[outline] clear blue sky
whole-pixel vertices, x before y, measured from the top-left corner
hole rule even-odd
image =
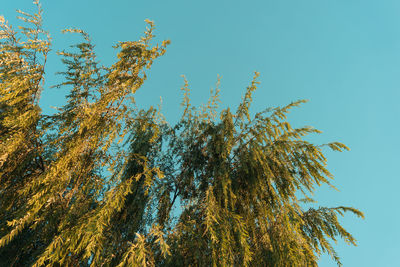
[[[101,61],[105,64],[113,63],[115,52],[111,47],[116,41],[137,40],[145,28],[144,19],[154,20],[157,27],[157,40],[170,39],[172,43],[166,54],[156,62],[150,73],[148,81],[138,93],[137,102],[146,105],[157,105],[162,95],[164,113],[170,121],[175,121],[180,113],[179,104],[181,97],[182,74],[186,75],[191,85],[193,102],[198,104],[206,101],[210,88],[214,86],[218,74],[222,76],[221,93],[223,105],[236,106],[255,70],[261,73],[261,85],[255,96],[253,111],[269,106],[283,105],[298,99],[310,99],[309,103],[293,112],[290,121],[297,125],[310,125],[322,130],[324,134],[311,138],[316,142],[340,141],[352,148],[350,152],[340,153],[328,152],[329,167],[335,176],[334,184],[339,188],[339,192],[321,188],[316,195],[321,204],[329,206],[344,205],[354,206],[365,212],[366,217],[364,221],[348,215],[342,222],[359,240],[359,247],[352,247],[339,242],[336,246],[344,266],[399,266],[400,234],[399,192],[400,182],[398,169],[400,141],[399,137],[400,93],[400,1],[396,0],[279,0],[242,1],[212,0],[193,1],[187,0],[162,0],[142,1],[120,0],[109,1],[101,0],[61,0],[55,1],[43,0],[45,26],[52,34],[55,50],[62,48],[74,39],[69,36],[59,34],[64,27],[79,27],[91,34]],[[15,21],[15,9],[32,10],[31,0],[2,0],[0,11],[11,23]],[[49,106],[61,105],[63,101],[61,90],[52,89],[44,92],[41,102],[44,112],[50,112]],[[47,85],[55,84],[57,80],[51,73],[63,69],[54,53],[49,59]],[[334,262],[326,257],[321,257],[320,266],[335,266]]]

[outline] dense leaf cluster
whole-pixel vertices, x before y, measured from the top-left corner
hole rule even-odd
[[[154,25],[148,20],[148,29],[139,41],[117,43],[118,59],[111,67],[101,66],[97,60],[89,36],[78,28],[64,31],[81,34],[83,42],[59,53],[66,68],[61,74],[64,78],[58,87],[70,88],[66,104],[53,115],[43,115],[38,103],[43,86],[46,61],[51,42],[49,35],[42,29],[42,11],[37,1],[38,12],[32,15],[19,11],[21,20],[28,24],[16,31],[0,16],[0,266],[284,266],[316,266],[319,255],[325,251],[341,264],[330,242],[340,238],[355,246],[355,239],[338,223],[338,216],[348,211],[362,217],[362,213],[354,208],[344,207],[329,208],[306,204],[313,202],[311,196],[316,186],[329,183],[332,176],[326,168],[326,159],[322,152],[324,145],[339,151],[348,147],[340,143],[316,145],[302,139],[305,135],[320,132],[310,127],[292,128],[286,119],[287,112],[304,101],[295,102],[283,107],[269,109],[251,116],[249,110],[257,83],[257,73],[236,110],[226,109],[218,113],[218,87],[211,94],[209,102],[200,108],[193,107],[190,102],[188,85],[185,79],[182,118],[174,125],[167,124],[157,108],[141,109],[136,106],[134,95],[146,79],[146,73],[155,59],[164,54],[168,41],[156,46],[151,45]]]

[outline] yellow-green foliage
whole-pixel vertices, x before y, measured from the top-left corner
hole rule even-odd
[[[206,105],[196,108],[191,105],[189,85],[185,79],[182,119],[175,125],[169,125],[156,107],[145,110],[137,108],[134,95],[147,78],[146,72],[157,58],[165,53],[168,41],[152,46],[154,24],[149,20],[147,30],[139,41],[120,42],[115,47],[118,51],[118,61],[110,67],[101,66],[97,61],[89,35],[80,29],[66,29],[65,34],[81,34],[82,42],[58,53],[66,67],[63,80],[57,87],[70,88],[66,104],[53,115],[42,115],[38,102],[43,87],[46,61],[52,43],[48,33],[42,30],[42,10],[36,1],[38,13],[31,15],[18,10],[25,25],[15,30],[0,16],[0,266],[316,266],[319,255],[326,251],[340,265],[339,258],[330,242],[341,238],[355,246],[355,239],[340,224],[337,216],[349,211],[362,217],[362,213],[356,209],[347,207],[325,208],[308,204],[317,185],[330,184],[332,176],[326,168],[326,159],[322,152],[323,146],[340,151],[348,147],[338,142],[322,145],[315,145],[302,139],[305,135],[320,132],[312,127],[292,128],[286,119],[287,112],[305,101],[294,102],[284,107],[269,109],[251,116],[249,110],[257,83],[257,72],[236,111],[228,109],[218,112],[219,90],[217,85]],[[301,195],[306,201],[297,199]]]

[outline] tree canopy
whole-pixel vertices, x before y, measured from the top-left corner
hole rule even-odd
[[[19,11],[23,25],[15,30],[4,18],[0,18],[0,266],[317,266],[320,253],[328,253],[340,266],[340,260],[332,245],[338,238],[356,246],[355,238],[341,226],[337,218],[347,212],[363,217],[360,211],[351,207],[318,207],[311,194],[322,184],[331,185],[332,175],[327,169],[327,160],[323,154],[324,147],[340,151],[349,149],[343,144],[336,142],[319,145],[304,140],[305,135],[321,132],[311,127],[293,128],[287,120],[288,111],[306,101],[297,101],[283,107],[269,108],[252,115],[249,110],[258,82],[256,72],[237,108],[219,111],[219,88],[214,89],[207,104],[197,108],[191,104],[189,86],[186,80],[183,87],[182,116],[176,124],[168,123],[157,107],[140,108],[135,101],[135,94],[147,78],[146,73],[156,59],[164,54],[169,41],[153,45],[154,25],[150,20],[142,38],[137,41],[119,42],[115,47],[119,55],[113,66],[103,66],[98,61],[89,35],[80,29],[66,29],[64,33],[81,35],[81,42],[59,52],[65,67],[59,87],[68,88],[67,102],[52,115],[43,114],[38,102],[44,85],[47,56],[51,48],[51,37],[42,27],[42,10],[37,0],[38,13],[30,14]]]

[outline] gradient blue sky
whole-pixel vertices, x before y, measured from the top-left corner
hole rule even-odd
[[[351,148],[350,152],[340,153],[328,152],[329,167],[335,176],[334,184],[339,188],[339,192],[321,188],[316,195],[321,204],[329,206],[344,205],[354,206],[365,212],[366,217],[364,221],[349,215],[342,220],[345,226],[355,235],[359,242],[359,247],[350,247],[339,241],[336,247],[344,266],[398,266],[400,262],[397,254],[400,249],[399,176],[398,170],[400,141],[398,120],[400,108],[398,103],[400,95],[400,1],[396,0],[288,0],[238,1],[216,0],[212,1],[168,0],[137,1],[121,0],[107,1],[61,0],[55,1],[43,0],[45,26],[51,33],[54,40],[54,50],[63,48],[74,40],[70,35],[60,35],[61,29],[68,27],[80,27],[91,35],[102,63],[111,64],[115,58],[115,52],[111,47],[118,41],[138,39],[145,27],[144,19],[155,20],[157,40],[169,39],[173,41],[165,55],[157,61],[149,74],[149,79],[137,95],[138,104],[157,105],[162,95],[164,115],[171,121],[176,121],[181,111],[178,107],[181,97],[182,73],[188,78],[192,92],[192,102],[199,104],[206,101],[210,88],[214,86],[218,74],[222,76],[221,85],[222,106],[236,106],[255,71],[259,71],[261,84],[255,95],[253,112],[269,106],[283,105],[299,99],[310,99],[308,103],[293,112],[289,120],[296,125],[311,125],[323,131],[322,135],[311,137],[316,142],[342,141]],[[15,9],[32,10],[31,0],[1,0],[0,12],[9,22],[15,23]],[[44,92],[41,103],[44,112],[51,112],[50,105],[55,106],[63,104],[62,91],[51,89]],[[47,74],[47,87],[56,83],[58,79],[51,73],[63,70],[54,52],[49,59]],[[324,255],[319,266],[335,266],[334,262]]]

